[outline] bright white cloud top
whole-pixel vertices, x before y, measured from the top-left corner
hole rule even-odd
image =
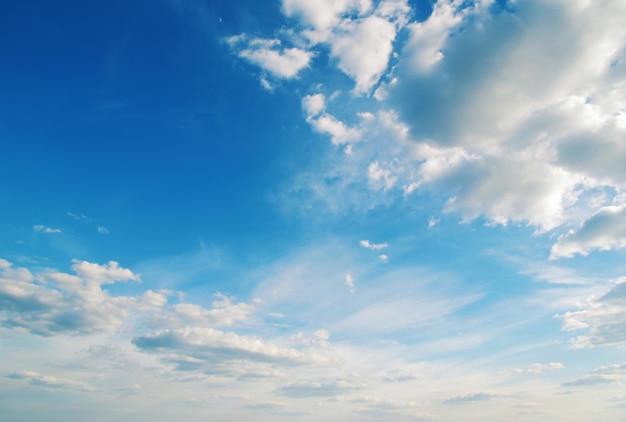
[[[270,4],[248,1],[236,5],[184,0],[149,6],[117,1],[104,5],[0,6],[0,25],[9,41],[3,110],[4,167],[0,168],[4,211],[0,225],[0,413],[12,421],[149,420],[254,420],[269,421],[437,420],[441,421],[622,420],[626,403],[626,259],[626,3],[620,0],[575,1],[569,0],[285,0]]]

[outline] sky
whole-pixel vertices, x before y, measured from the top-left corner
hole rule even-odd
[[[26,0],[0,3],[0,413],[10,421],[239,421],[248,417],[260,421],[525,421],[622,420],[626,406],[626,31],[626,3],[621,0],[119,0]]]

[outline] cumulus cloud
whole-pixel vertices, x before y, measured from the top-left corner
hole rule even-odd
[[[303,351],[293,348],[287,348],[268,343],[257,337],[246,336],[205,327],[186,327],[175,329],[161,330],[156,332],[135,337],[132,341],[138,348],[146,352],[157,353],[164,356],[165,361],[174,364],[178,370],[187,370],[192,369],[212,373],[218,366],[222,372],[227,373],[234,371],[236,366],[240,366],[244,363],[258,364],[272,364],[282,366],[287,366],[324,363],[329,362],[327,357],[313,351]],[[271,365],[264,368],[275,370]]]
[[[101,288],[103,284],[110,284],[118,281],[139,280],[139,276],[113,262],[102,266],[84,261],[75,261],[73,268],[77,275],[47,270],[35,275],[23,268],[14,269],[5,260],[0,270],[0,302],[2,310],[0,314],[0,324],[6,327],[39,335],[48,336],[65,333],[86,334],[110,331],[118,328],[129,314],[129,307],[151,306],[162,299],[161,295],[149,291],[138,297],[114,297]]]
[[[626,342],[626,278],[620,278],[614,282],[613,286],[602,296],[589,298],[581,306],[579,310],[567,312],[561,316],[564,331],[586,331],[586,334],[575,337],[572,341],[573,348],[587,348],[596,346],[622,344]]]
[[[269,72],[275,76],[281,78],[290,79],[296,77],[298,73],[309,65],[312,57],[312,53],[296,47],[286,48],[282,46],[282,42],[277,39],[263,39],[257,38],[249,39],[244,35],[229,38],[227,41],[236,52],[239,57],[243,58]]]
[[[75,275],[48,269],[35,274],[24,268],[14,268],[8,261],[0,259],[0,325],[20,331],[45,336],[65,334],[79,334],[83,335],[115,331],[131,320],[139,318],[148,326],[180,327],[190,325],[209,327],[232,326],[250,319],[255,309],[254,304],[235,302],[233,298],[217,293],[209,309],[190,303],[167,304],[170,292],[147,290],[133,296],[114,296],[103,287],[117,282],[140,281],[140,276],[112,261],[103,265],[75,260],[72,267]]]
[[[620,249],[626,247],[626,206],[608,206],[600,209],[592,216],[588,220],[584,221],[578,230],[570,230],[567,234],[560,237],[557,242],[552,248],[550,257],[553,259],[565,257],[571,257],[577,254],[586,255],[592,250],[603,250]]]

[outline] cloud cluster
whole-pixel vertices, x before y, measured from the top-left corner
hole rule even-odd
[[[435,2],[432,13],[424,22],[411,21],[412,9],[405,0],[346,0],[337,2],[284,0],[281,7],[292,28],[279,34],[312,54],[329,54],[333,66],[354,81],[353,97],[327,103],[324,92],[337,92],[326,69],[313,67],[315,94],[304,96],[302,104],[306,119],[315,131],[329,136],[334,146],[359,141],[344,150],[349,153],[321,175],[297,182],[310,187],[297,190],[329,201],[333,209],[341,196],[351,207],[377,202],[362,192],[368,188],[379,196],[406,195],[432,191],[446,199],[442,211],[459,214],[464,221],[483,217],[493,224],[523,223],[544,232],[565,226],[572,231],[561,237],[552,251],[553,259],[601,250],[622,248],[626,240],[623,199],[626,182],[624,138],[626,134],[626,113],[624,109],[626,76],[626,30],[619,17],[626,13],[626,6],[622,1],[574,2],[565,0],[512,2],[446,0]],[[352,98],[374,94],[356,107]],[[272,67],[258,62],[266,70]]]
[[[621,385],[626,379],[626,364],[615,364],[598,368],[586,375],[577,379],[563,383],[562,386],[567,387],[584,387],[600,385]]]
[[[610,290],[600,297],[591,297],[583,304],[579,310],[568,312],[561,316],[564,331],[586,331],[586,334],[575,337],[572,341],[572,346],[576,348],[585,348],[604,345],[624,344],[626,340],[626,278],[619,278],[613,285]]]
[[[80,391],[95,391],[96,389],[90,385],[81,381],[79,381],[47,375],[43,375],[34,371],[18,371],[7,375],[7,378],[18,380],[25,380],[31,385],[51,389],[66,389]]]
[[[139,281],[139,275],[135,274],[112,261],[105,265],[94,264],[84,261],[75,261],[73,267],[75,275],[50,270],[46,270],[35,275],[25,268],[14,268],[7,260],[0,260],[0,324],[6,327],[39,335],[48,336],[66,333],[71,334],[87,334],[112,331],[119,327],[129,314],[129,309],[135,307],[139,309],[160,306],[164,300],[162,295],[149,291],[138,297],[111,296],[102,286],[120,281]]]

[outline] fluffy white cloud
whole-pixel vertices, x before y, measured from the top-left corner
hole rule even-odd
[[[620,249],[626,247],[626,206],[608,206],[602,208],[587,220],[582,223],[581,227],[577,230],[571,230],[565,235],[561,236],[551,250],[551,259],[566,257],[571,257],[577,254],[587,255],[592,250],[603,250]]]
[[[623,2],[586,3],[529,1],[514,4],[515,13],[492,13],[490,2],[477,3],[474,7],[460,8],[462,1],[439,1],[427,22],[410,24],[411,36],[402,53],[397,78],[382,89],[388,94],[386,98],[410,129],[410,138],[432,149],[429,153],[422,146],[420,170],[417,179],[408,185],[409,190],[443,180],[452,196],[446,208],[470,219],[483,215],[494,222],[525,221],[546,231],[565,222],[565,210],[575,204],[580,190],[599,182],[620,189],[624,168],[617,163],[625,154],[619,141],[626,133],[623,118],[624,72],[620,69],[626,43],[626,31],[615,17],[626,11]]]
[[[72,269],[81,277],[88,281],[96,283],[100,285],[105,284],[111,284],[120,281],[133,281],[140,282],[140,274],[134,274],[131,270],[120,267],[118,263],[114,261],[109,261],[109,264],[101,265],[84,261],[74,260],[73,262]]]
[[[349,273],[347,273],[345,277],[345,282],[346,286],[348,286],[351,292],[354,292],[355,290],[355,284],[353,276]]]
[[[327,363],[330,358],[311,350],[303,351],[293,348],[280,347],[264,341],[259,337],[244,336],[229,332],[203,327],[187,327],[175,329],[159,331],[134,338],[133,343],[143,351],[158,353],[164,356],[165,361],[174,364],[179,370],[187,370],[192,369],[210,373],[217,364],[225,374],[234,370],[232,366],[240,366],[242,362],[246,362],[284,366]],[[258,369],[259,365],[252,365]]]
[[[283,47],[280,40],[276,39],[269,40],[256,38],[250,40],[245,36],[236,36],[228,39],[227,41],[240,57],[245,59],[278,77],[288,79],[296,77],[299,72],[308,66],[312,57],[312,53],[296,47],[288,48]]]
[[[284,0],[282,5],[284,13],[288,16],[297,16],[301,18],[304,24],[312,26],[318,30],[322,30],[330,27],[338,23],[342,14],[353,11],[362,14],[368,11],[371,7],[371,0]]]
[[[356,92],[366,92],[376,83],[387,68],[389,59],[393,49],[392,43],[396,35],[396,26],[388,20],[377,16],[372,16],[357,22],[349,21],[344,24],[340,33],[333,37],[331,44],[331,53],[338,61],[338,68],[356,81]]]

